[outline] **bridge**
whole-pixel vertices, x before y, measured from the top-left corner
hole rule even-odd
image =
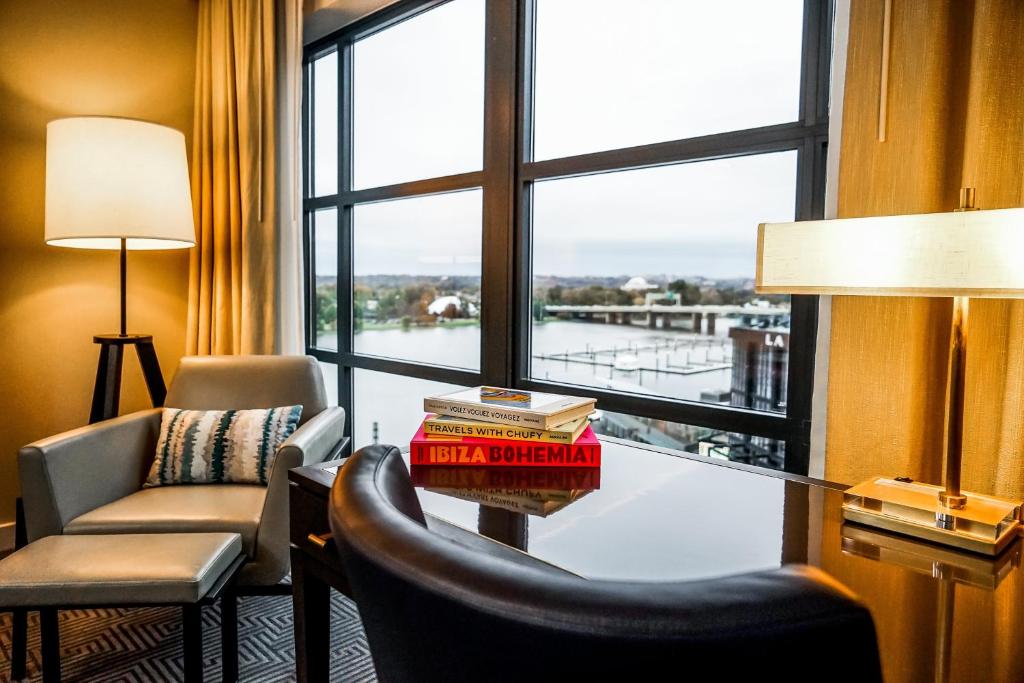
[[[738,317],[747,325],[757,320],[765,320],[772,326],[780,324],[782,318],[789,316],[790,308],[734,305],[709,305],[643,304],[639,305],[545,305],[545,312],[558,317],[603,322],[609,324],[632,325],[637,317],[643,316],[648,327],[652,329],[661,328],[668,329],[673,319],[690,319],[692,331],[700,333],[705,326],[707,335],[714,335],[716,319],[720,316]]]

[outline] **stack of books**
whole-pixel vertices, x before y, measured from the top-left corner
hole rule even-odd
[[[571,504],[599,486],[601,447],[590,426],[589,417],[594,410],[594,399],[489,387],[478,387],[445,395],[427,397],[424,401],[426,416],[412,441],[410,451],[411,473],[414,484],[436,493],[510,511],[545,517]]]
[[[600,466],[601,447],[589,423],[589,415],[594,411],[595,399],[489,387],[479,387],[424,399],[424,409],[428,414],[411,442],[410,451],[411,464],[415,466],[474,466],[596,468]]]

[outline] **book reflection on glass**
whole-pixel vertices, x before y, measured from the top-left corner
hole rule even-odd
[[[544,491],[591,490],[600,488],[600,468],[555,468],[511,467],[507,468],[483,467],[437,467],[412,464],[410,468],[410,476],[414,486],[424,488],[465,489],[527,489]]]
[[[480,388],[480,399],[482,403],[494,405],[500,405],[527,408],[531,406],[531,397],[530,393],[525,391],[484,386]]]
[[[546,517],[562,509],[600,486],[600,468],[520,468],[458,467],[444,468],[412,465],[409,469],[413,485],[431,492],[496,508],[542,517]]]
[[[430,487],[425,489],[434,493],[469,501],[490,507],[542,517],[546,517],[564,508],[590,492],[590,490],[565,490],[561,491],[551,490],[546,491],[529,489],[487,489],[441,488]]]

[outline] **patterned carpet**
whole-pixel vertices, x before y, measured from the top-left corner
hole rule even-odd
[[[172,608],[144,608],[62,611],[60,615],[63,682],[68,683],[165,683],[183,680],[180,610]],[[242,597],[239,601],[239,681],[274,682],[295,680],[291,598],[287,596]],[[331,680],[368,683],[376,680],[363,629],[354,605],[338,593],[332,591]],[[204,608],[205,681],[220,682],[220,619],[218,605]],[[11,622],[8,612],[0,615],[0,681],[9,681]],[[31,614],[29,624],[29,672],[31,682],[41,681],[37,614]]]

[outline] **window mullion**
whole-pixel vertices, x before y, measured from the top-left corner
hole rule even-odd
[[[531,184],[524,180],[526,165],[532,160],[534,105],[534,61],[536,0],[520,0],[517,13],[517,52],[516,115],[517,129],[514,143],[513,214],[514,286],[512,291],[514,318],[513,350],[510,359],[513,365],[510,385],[521,389],[529,378],[530,368],[532,284],[531,219]]]
[[[337,91],[339,95],[338,165],[338,189],[337,206],[338,224],[337,247],[338,278],[337,291],[338,329],[338,356],[343,358],[352,351],[353,339],[353,267],[352,239],[353,207],[344,202],[344,197],[352,189],[353,88],[352,44],[344,41],[339,43],[339,79]],[[339,362],[337,366],[339,403],[350,412],[344,424],[346,436],[352,436],[357,410],[354,404],[353,370],[347,363]]]
[[[395,374],[426,381],[462,384],[472,381],[570,393],[589,392],[603,397],[606,410],[786,441],[786,470],[805,473],[807,465],[806,435],[809,425],[817,303],[807,296],[792,298],[785,415],[719,405],[672,398],[686,393],[673,384],[660,395],[633,394],[627,389],[569,385],[532,376],[531,365],[534,182],[582,176],[778,152],[796,152],[795,215],[799,220],[818,216],[822,208],[827,115],[831,7],[829,0],[805,0],[803,11],[799,120],[787,123],[533,161],[536,11],[539,0],[486,0],[484,19],[483,169],[406,182],[354,191],[353,43],[445,4],[443,0],[397,3],[307,48],[303,100],[304,194],[303,237],[309,271],[306,284],[307,348],[324,362],[338,361],[339,403],[354,411],[354,370]],[[399,359],[355,354],[354,218],[356,205],[440,194],[481,187],[480,372]],[[338,193],[313,198],[313,103],[315,83],[310,62],[330,49],[338,49]],[[315,211],[332,207],[337,207],[338,307],[338,352],[316,349]],[[536,202],[542,231],[564,230],[557,211],[552,214],[549,184],[538,182]],[[353,413],[345,426],[349,435],[356,417]],[[639,241],[632,249],[654,248]],[[632,221],[628,209],[619,223]],[[547,263],[557,276],[566,274]]]
[[[513,152],[516,142],[516,37],[515,33],[517,6],[516,0],[488,0],[486,7],[486,29],[484,126],[481,302],[481,373],[486,383],[507,386],[512,383],[512,358],[514,342],[513,262],[514,246],[514,161]]]
[[[721,158],[799,149],[809,137],[827,134],[827,123],[806,127],[800,121],[772,126],[742,131],[733,131],[695,138],[675,140],[628,148],[608,150],[568,157],[531,162],[522,166],[523,179],[536,180],[658,166],[674,163],[711,160]]]

